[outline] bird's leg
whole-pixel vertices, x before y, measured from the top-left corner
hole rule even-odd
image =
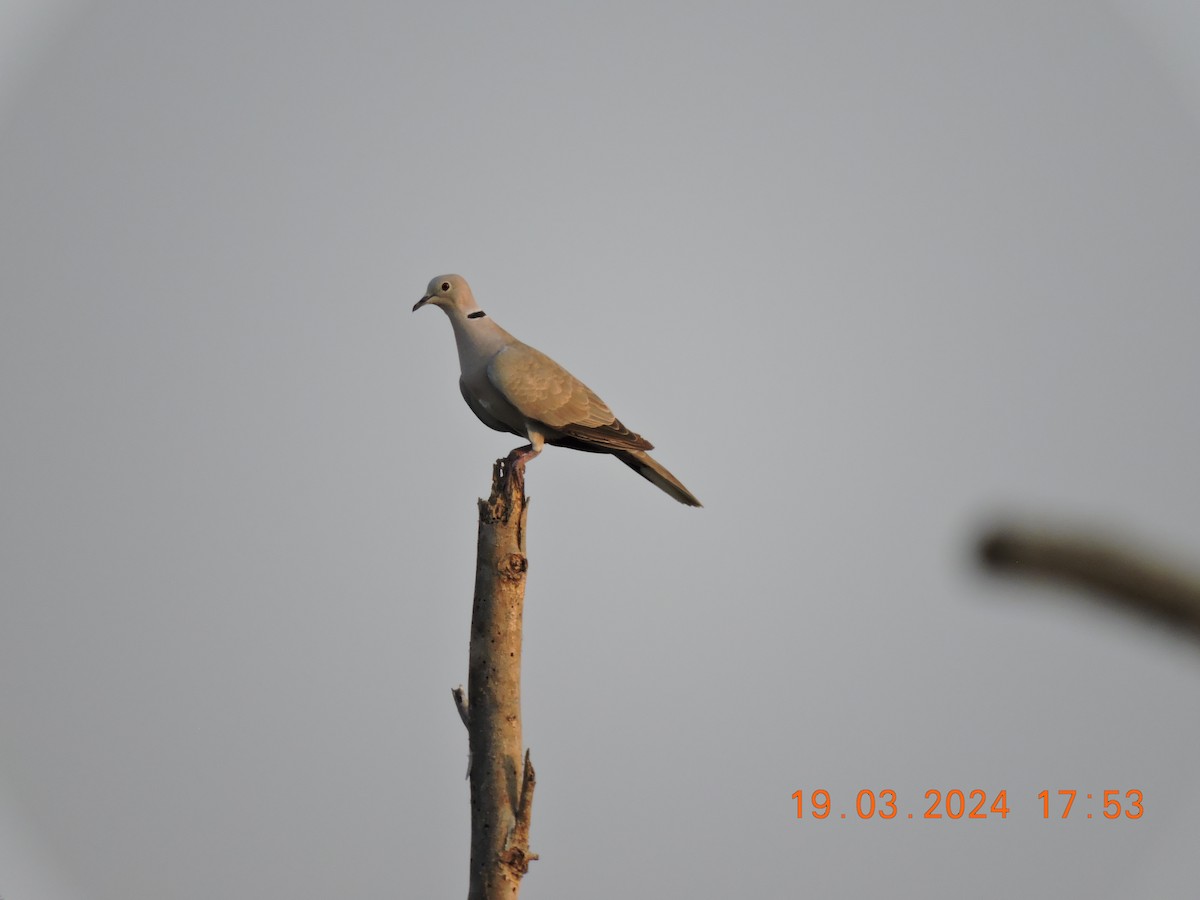
[[[530,428],[526,433],[530,439],[530,444],[514,449],[506,459],[511,469],[523,469],[527,461],[537,456],[542,450],[544,446],[544,435]]]
[[[506,460],[510,468],[523,468],[526,462],[536,456],[540,452],[535,450],[531,444],[514,449],[508,456]]]

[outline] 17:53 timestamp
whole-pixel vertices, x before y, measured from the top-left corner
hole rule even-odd
[[[1103,791],[1101,811],[1104,818],[1111,819],[1120,818],[1123,814],[1125,818],[1138,819],[1143,815],[1143,794],[1141,790],[1133,789],[1123,792],[1115,789]],[[1059,789],[1053,801],[1055,811],[1060,803],[1062,807],[1060,818],[1065,820],[1070,816],[1079,792],[1073,789]],[[1044,819],[1051,819],[1052,803],[1052,793],[1048,790],[1044,790],[1036,796],[1042,801]],[[1086,802],[1096,799],[1091,792],[1084,795]],[[1093,818],[1093,813],[1089,810],[1083,815],[1089,819]]]

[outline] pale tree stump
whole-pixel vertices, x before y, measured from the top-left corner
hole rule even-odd
[[[480,501],[476,574],[470,641],[467,698],[459,687],[452,693],[468,731],[470,759],[471,847],[469,900],[494,900],[518,897],[521,878],[536,855],[529,852],[529,831],[535,776],[528,752],[523,752],[520,695],[523,607],[526,578],[525,531],[528,501],[524,493],[524,467],[511,456],[494,464],[491,497]]]

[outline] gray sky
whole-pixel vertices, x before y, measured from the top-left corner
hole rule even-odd
[[[438,312],[408,313],[432,275],[460,271],[495,320],[583,377],[707,505],[682,508],[613,460],[551,448],[532,464],[523,715],[539,779],[526,898],[930,895],[1195,897],[1200,676],[1197,648],[1160,629],[1045,588],[981,580],[966,552],[981,525],[1002,511],[1098,523],[1194,562],[1200,545],[1198,286],[1200,282],[1200,19],[1182,4],[1010,3],[622,4],[162,4],[119,1],[33,13],[28,2],[3,7],[15,56],[0,71],[0,886],[4,898],[444,897],[466,892],[468,846],[466,739],[448,690],[465,679],[477,499],[512,439],[484,429],[460,400],[451,330]],[[1143,819],[1043,821],[1038,791],[1142,790]],[[922,821],[928,789],[1008,790],[1008,820]],[[892,788],[914,820],[858,821],[851,808],[857,790]],[[827,788],[848,819],[796,820],[793,790]]]

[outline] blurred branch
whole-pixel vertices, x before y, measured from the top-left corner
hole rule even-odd
[[[1154,556],[1099,536],[1079,531],[1056,531],[1012,525],[993,529],[984,535],[978,545],[978,553],[983,566],[996,573],[1024,574],[1063,582],[1087,589],[1103,598],[1167,622],[1175,627],[1189,628],[1200,638],[1200,579],[1194,574],[1181,571]]]

